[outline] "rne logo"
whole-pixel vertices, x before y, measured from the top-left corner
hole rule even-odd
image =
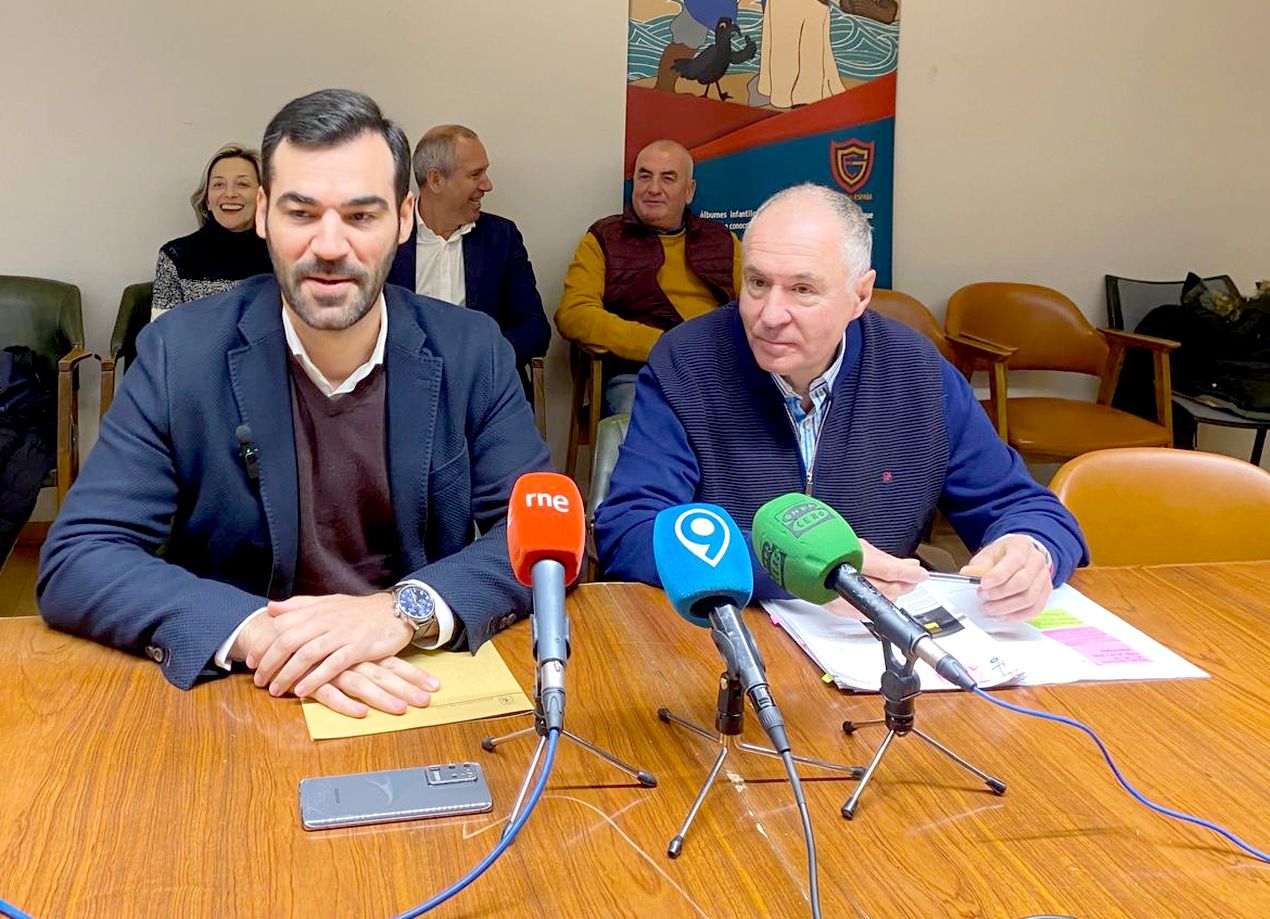
[[[569,500],[565,495],[541,492],[537,493],[526,493],[525,498],[526,508],[541,507],[547,507],[561,513],[568,513],[570,509]]]

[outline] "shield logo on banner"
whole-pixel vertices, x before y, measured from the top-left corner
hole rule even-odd
[[[865,142],[854,138],[843,142],[831,142],[830,148],[831,170],[835,180],[847,193],[856,193],[868,182],[873,168],[875,146],[874,142]]]

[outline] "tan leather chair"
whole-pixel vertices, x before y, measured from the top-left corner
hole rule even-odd
[[[957,359],[943,331],[926,306],[910,295],[901,291],[879,288],[875,288],[869,305],[875,312],[902,323],[930,338],[947,360],[955,363]]]
[[[1080,523],[1089,545],[1093,565],[1172,564],[1270,559],[1270,473],[1237,458],[1217,454],[1158,448],[1134,448],[1094,451],[1064,463],[1049,486]]]
[[[899,322],[923,334],[933,342],[945,358],[969,378],[977,362],[982,361],[990,365],[1004,361],[1014,352],[1014,348],[1005,348],[993,342],[964,337],[953,339],[946,334],[927,307],[909,294],[892,289],[874,288],[869,308],[882,315]]]
[[[1016,350],[1006,361],[991,365],[993,393],[985,405],[1000,436],[1032,461],[1060,461],[1094,450],[1124,446],[1167,446],[1173,442],[1168,354],[1178,343],[1122,331],[1094,328],[1071,300],[1054,289],[1028,284],[989,282],[967,285],[950,297],[944,327],[951,338],[985,339]],[[1157,423],[1110,407],[1127,346],[1150,349],[1154,357]],[[1101,380],[1096,402],[1053,397],[1009,398],[1007,370],[1053,370],[1089,374]]]

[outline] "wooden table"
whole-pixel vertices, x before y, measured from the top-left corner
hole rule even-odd
[[[533,747],[528,739],[483,754],[478,740],[516,725],[480,723],[321,743],[310,742],[295,700],[273,700],[240,676],[181,692],[170,687],[151,663],[52,632],[30,618],[0,621],[0,728],[5,750],[0,796],[0,895],[40,917],[383,916],[411,907],[462,874],[494,845]],[[894,743],[851,823],[838,814],[854,783],[801,768],[817,834],[825,915],[1017,917],[1048,912],[1078,916],[1270,916],[1270,868],[1238,853],[1213,833],[1153,815],[1120,791],[1088,740],[1069,728],[1014,715],[966,695],[930,694],[918,700],[918,725],[1010,784],[1002,799],[911,737]],[[707,634],[679,619],[652,588],[598,584],[573,593],[574,656],[568,670],[569,728],[657,775],[660,787],[644,790],[579,748],[563,743],[547,793],[515,846],[473,887],[436,912],[448,916],[807,916],[805,859],[800,824],[779,762],[740,753],[729,758],[729,775],[709,795],[677,862],[664,853],[714,755],[708,743],[655,719],[661,705],[711,725],[719,660]],[[1097,570],[1079,573],[1076,586],[1213,674],[1208,680],[1013,689],[1002,694],[1011,701],[1087,719],[1100,731],[1131,780],[1158,802],[1216,820],[1260,848],[1270,847],[1270,603],[1270,562],[1237,565]],[[307,776],[410,766],[462,757],[483,761],[496,799],[492,815],[307,834],[298,823],[296,783]],[[881,709],[877,696],[849,697],[827,686],[788,638],[754,611],[748,612],[798,753],[864,763],[880,738],[876,732],[842,735],[843,717],[870,717]],[[499,636],[497,644],[526,686],[532,673],[526,624]],[[762,740],[751,717],[746,739]]]

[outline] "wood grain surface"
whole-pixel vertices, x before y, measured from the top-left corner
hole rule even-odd
[[[479,740],[528,722],[507,720],[314,743],[308,739],[297,701],[272,699],[240,674],[183,693],[168,685],[153,663],[48,630],[37,618],[0,619],[0,732],[5,752],[0,794],[0,896],[40,917],[388,916],[415,905],[463,874],[497,842],[534,744],[525,738],[484,754]],[[825,916],[1270,916],[1270,868],[1237,851],[1214,833],[1153,815],[1120,791],[1089,739],[1070,728],[1008,713],[972,696],[932,693],[917,700],[918,726],[1010,785],[1001,798],[913,737],[896,740],[850,822],[839,815],[853,781],[800,766],[816,832]],[[658,776],[659,787],[646,790],[577,746],[563,742],[546,794],[514,847],[475,885],[435,912],[443,916],[808,916],[803,833],[780,762],[734,750],[675,861],[664,853],[715,755],[710,742],[655,718],[662,705],[709,727],[720,663],[708,634],[675,616],[659,592],[642,586],[594,584],[572,593],[573,656],[567,671],[569,729]],[[1100,732],[1131,781],[1158,802],[1219,822],[1261,849],[1270,848],[1270,600],[1270,562],[1232,565],[1086,570],[1073,581],[1080,589],[1212,674],[1207,680],[1069,685],[1000,691],[1010,701],[1084,719]],[[311,833],[300,827],[296,784],[304,777],[459,760],[482,761],[496,800],[493,814]],[[845,737],[840,722],[879,715],[879,697],[846,695],[824,684],[810,661],[757,610],[747,612],[798,754],[864,764],[882,735],[876,727]],[[495,639],[523,686],[533,685],[528,625],[522,622]],[[745,739],[763,741],[751,717]]]

